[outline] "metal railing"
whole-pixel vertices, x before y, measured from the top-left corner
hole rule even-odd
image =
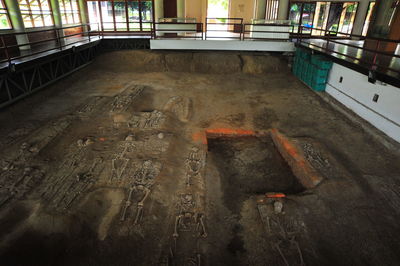
[[[1,43],[0,50],[0,63],[8,62],[10,64],[15,60],[48,52],[54,50],[61,50],[68,46],[72,46],[77,43],[86,42],[84,41],[91,42],[95,32],[91,30],[91,26],[95,23],[86,23],[88,24],[83,24],[58,28],[54,28],[10,33],[0,34],[0,39]],[[78,32],[69,34],[67,30],[75,29],[79,29]],[[50,38],[44,38],[43,34],[47,34]],[[76,38],[76,40],[71,41],[71,38]],[[10,44],[11,40],[16,43]],[[30,39],[40,39],[32,41]]]
[[[386,52],[379,49],[389,44],[393,47],[397,47],[400,43],[400,40],[395,40],[371,37],[367,37],[360,35],[338,32],[334,31],[335,35],[331,35],[332,31],[316,28],[313,29],[316,30],[328,33],[323,36],[312,36],[312,38],[303,38],[301,34],[297,37],[297,43],[301,45],[306,45],[311,48],[314,47],[328,54],[336,54],[349,59],[357,61],[365,65],[371,70],[375,70],[379,68],[395,72],[400,75],[400,70],[389,66],[393,59],[400,59],[400,56],[394,52]],[[341,50],[335,49],[335,45],[330,45],[330,43],[337,44],[356,49],[362,51],[352,55],[347,49],[341,49]],[[347,40],[359,40],[363,42],[361,47],[353,42],[343,42]],[[317,44],[312,40],[324,40],[321,44]],[[366,41],[369,45],[371,42],[374,46],[373,48],[365,46]],[[345,39],[339,39],[337,35],[341,35],[345,37]],[[304,26],[300,26],[300,34],[302,31]],[[342,50],[347,50],[346,53]]]
[[[291,33],[293,33],[294,25],[272,24],[262,24],[256,23],[258,24],[243,24],[243,40],[261,40],[276,41],[280,41],[284,40],[289,41],[291,40]]]
[[[102,22],[99,26],[98,30],[99,32],[102,36],[107,35],[121,35],[119,34],[128,35],[149,35],[153,36],[154,27],[154,23],[151,21],[142,21],[142,24],[138,21],[133,21],[128,23],[124,22]],[[132,26],[132,24],[134,24],[137,26]],[[107,26],[110,25],[112,26]]]
[[[203,23],[189,22],[159,22],[154,24],[154,28],[153,37],[154,39],[167,38],[179,38],[201,39],[202,41],[204,34],[203,27]]]
[[[243,28],[243,18],[206,18],[205,31],[205,39],[235,39],[242,40]]]

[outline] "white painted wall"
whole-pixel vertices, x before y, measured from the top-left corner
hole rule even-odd
[[[158,50],[210,50],[245,51],[259,51],[290,52],[294,52],[294,43],[290,42],[280,41],[250,41],[228,40],[181,40],[177,39],[173,40],[155,40],[151,39],[150,42],[150,48]]]
[[[338,64],[334,63],[329,76],[326,92],[367,121],[393,139],[400,143],[400,88],[385,84],[378,81],[374,84],[368,82],[367,76]],[[378,101],[374,103],[373,98],[375,94],[379,95]],[[344,78],[340,84],[340,77]]]

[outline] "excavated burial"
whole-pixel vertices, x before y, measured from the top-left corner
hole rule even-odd
[[[294,194],[305,190],[293,174],[290,168],[286,162],[275,147],[270,137],[258,137],[248,136],[242,137],[229,138],[225,137],[208,139],[208,146],[209,152],[213,154],[213,158],[221,176],[221,184],[224,195],[224,200],[227,207],[234,213],[238,213],[242,201],[252,195],[259,194],[263,194],[267,192],[282,192],[288,194]]]
[[[209,154],[219,173],[221,188],[221,196],[222,204],[236,217],[240,218],[244,202],[253,196],[263,194],[267,192],[282,192],[288,194],[295,194],[305,190],[293,174],[289,166],[275,147],[273,142],[270,136],[261,137],[249,136],[245,137],[230,137],[208,138],[208,145]],[[230,238],[227,242],[226,250],[233,256],[246,253],[242,236],[243,227],[235,218],[236,222],[231,231]],[[237,258],[232,263],[238,263]]]

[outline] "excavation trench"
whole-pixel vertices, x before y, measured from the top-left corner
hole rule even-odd
[[[217,233],[220,238],[225,238],[225,246],[226,258],[230,257],[232,265],[238,264],[247,253],[243,238],[244,225],[240,221],[248,200],[257,196],[262,195],[268,192],[281,192],[287,194],[295,194],[305,190],[303,186],[299,183],[289,166],[276,148],[270,136],[268,135],[263,137],[249,136],[226,137],[208,138],[208,150],[210,159],[218,172],[220,188],[218,197],[221,205],[220,210],[228,210],[230,223],[225,226],[230,229],[225,234]],[[217,217],[223,211],[218,211]],[[220,217],[219,219],[226,219],[226,217]]]
[[[286,194],[293,194],[301,192],[305,189],[298,181],[292,172],[289,166],[282,157],[269,136],[261,137],[248,136],[244,137],[228,137],[212,138],[208,139],[208,148],[210,153],[212,153],[221,178],[221,186],[224,197],[225,205],[234,213],[238,213],[240,209],[242,201],[251,196],[257,194],[263,194],[269,192],[282,192]]]

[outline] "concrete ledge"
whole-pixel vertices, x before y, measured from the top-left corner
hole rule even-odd
[[[228,40],[189,40],[170,39],[166,40],[150,40],[150,49],[157,50],[216,50],[239,51],[259,51],[282,52],[292,52],[295,50],[294,43],[290,42],[280,41],[250,41]]]

